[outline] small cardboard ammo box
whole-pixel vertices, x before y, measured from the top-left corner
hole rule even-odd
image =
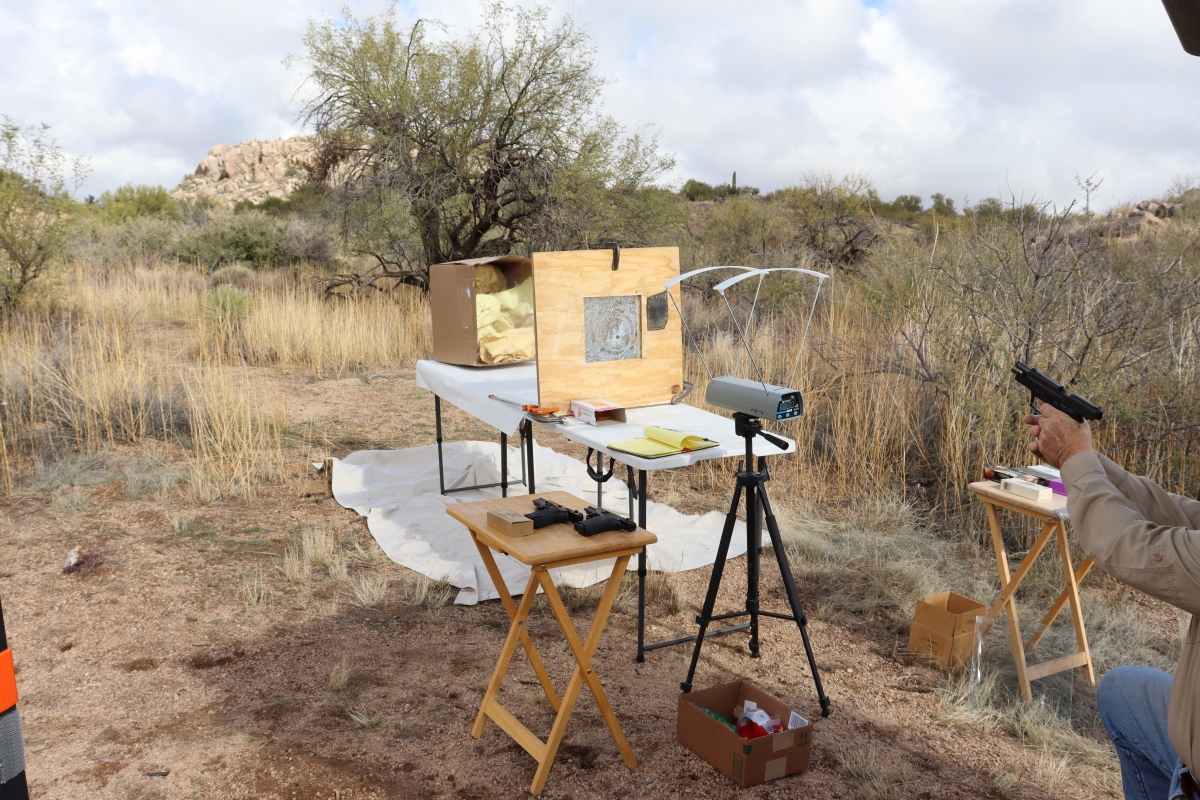
[[[987,609],[976,601],[953,592],[943,592],[922,598],[917,603],[908,645],[908,649],[923,656],[931,663],[957,672],[970,662],[975,640],[976,617],[986,615]]]
[[[510,537],[522,537],[534,533],[533,521],[517,511],[509,509],[492,509],[487,512],[486,519],[488,527]]]
[[[746,787],[806,770],[809,764],[812,736],[812,723],[792,711],[787,705],[746,681],[740,680],[681,695],[678,701],[677,740],[741,786]],[[760,707],[783,722],[785,730],[748,741],[701,709],[717,714],[735,724],[734,708],[751,699]],[[797,726],[788,730],[794,715]]]
[[[448,364],[478,366],[531,360],[534,356],[534,340],[532,290],[528,294],[528,321],[518,321],[511,317],[518,298],[494,303],[495,309],[481,302],[478,296],[490,294],[498,298],[500,293],[517,289],[532,278],[532,264],[529,258],[507,255],[470,259],[430,266],[430,297],[434,360]],[[527,345],[521,355],[498,360],[485,357],[493,348],[497,353],[514,341],[514,332],[521,332],[520,342]],[[495,319],[480,321],[477,315],[482,307],[494,312]]]
[[[622,423],[626,422],[626,413],[625,409],[606,400],[595,398],[594,399],[572,400],[570,406],[571,412],[575,418],[595,426]]]

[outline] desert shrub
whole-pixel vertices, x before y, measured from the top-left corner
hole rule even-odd
[[[292,217],[287,220],[280,243],[280,256],[285,262],[294,264],[306,263],[326,269],[332,269],[336,263],[336,253],[333,240],[322,223],[310,218]]]
[[[160,186],[137,185],[128,183],[113,191],[103,191],[97,204],[100,217],[109,222],[124,222],[135,219],[150,217],[164,219],[173,217],[176,213],[176,205],[165,188]]]
[[[693,179],[689,179],[683,186],[680,193],[690,201],[710,201],[714,198],[713,187],[709,184]]]
[[[249,263],[258,268],[275,265],[283,258],[281,248],[286,226],[282,221],[256,211],[215,216],[205,225],[189,230],[180,241],[179,255],[212,271],[221,265],[241,261]]]

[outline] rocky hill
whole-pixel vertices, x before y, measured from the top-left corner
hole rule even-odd
[[[170,195],[177,201],[208,199],[222,207],[231,207],[242,200],[258,203],[271,197],[285,198],[305,181],[304,164],[313,149],[312,136],[259,141],[255,139],[235,145],[219,144],[211,148],[192,175],[187,176]]]

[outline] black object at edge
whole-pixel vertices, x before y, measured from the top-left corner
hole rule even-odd
[[[1185,52],[1194,56],[1200,56],[1200,0],[1163,0],[1163,4]]]
[[[0,652],[8,648],[7,638],[4,625],[2,605],[0,607]]]
[[[26,772],[22,771],[13,777],[8,781],[0,785],[0,800],[29,800],[29,796],[26,776]]]
[[[615,271],[619,269],[620,256],[621,248],[618,242],[605,242],[602,246],[611,250],[613,255],[612,266],[612,270]]]

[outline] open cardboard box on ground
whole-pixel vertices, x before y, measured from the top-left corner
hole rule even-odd
[[[812,723],[800,716],[800,726],[790,730],[786,729],[793,712],[787,705],[746,681],[739,680],[679,696],[676,734],[678,741],[729,777],[742,788],[807,770],[809,762],[812,734]],[[707,709],[736,724],[734,708],[749,699],[784,723],[785,730],[775,734],[748,740],[699,709]]]
[[[976,601],[953,592],[944,592],[921,598],[917,603],[908,646],[909,650],[925,657],[928,662],[957,672],[970,662],[975,642],[976,618],[987,613],[986,607]]]
[[[444,363],[471,366],[486,366],[490,364],[481,357],[475,279],[477,266],[491,265],[500,270],[504,277],[505,289],[512,289],[532,276],[532,264],[529,258],[509,255],[469,259],[430,266],[430,301],[432,321],[434,360]],[[493,363],[517,363],[515,360]],[[533,339],[532,327],[528,338]]]

